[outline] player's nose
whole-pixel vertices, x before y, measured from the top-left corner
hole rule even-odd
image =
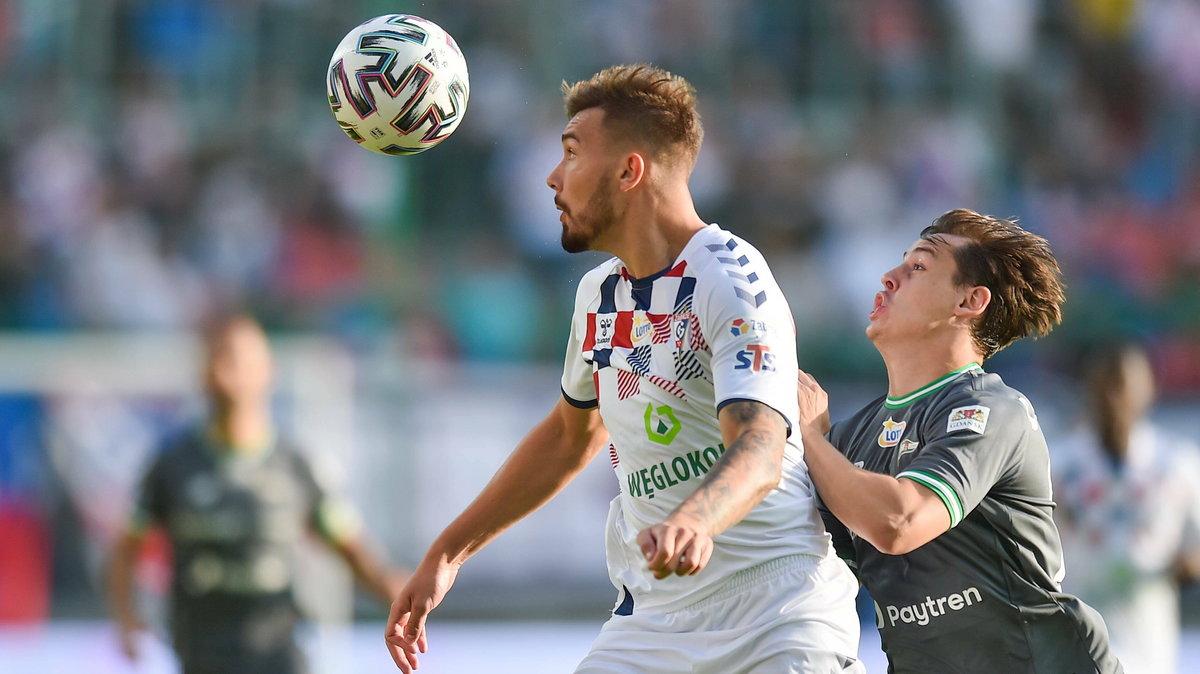
[[[886,290],[891,291],[897,287],[897,282],[895,273],[897,269],[893,268],[882,275],[881,279],[881,283]]]

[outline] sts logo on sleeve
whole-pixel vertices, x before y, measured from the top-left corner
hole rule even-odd
[[[736,354],[737,363],[733,369],[738,370],[750,370],[756,372],[770,372],[775,371],[775,355],[770,352],[769,346],[761,344],[750,344]]]

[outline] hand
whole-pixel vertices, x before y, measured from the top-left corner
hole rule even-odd
[[[146,629],[145,625],[138,619],[132,619],[127,621],[121,621],[118,625],[118,632],[120,651],[131,661],[136,662],[140,656],[140,641],[142,634]]]
[[[706,566],[713,552],[713,538],[692,519],[673,513],[668,520],[640,531],[637,537],[639,546],[648,563],[648,569],[660,580],[672,574],[682,576],[697,574]]]
[[[811,375],[801,370],[798,374],[797,386],[799,410],[799,422],[802,428],[807,428],[823,435],[828,432],[831,426],[828,405],[828,395]]]
[[[406,674],[410,674],[419,667],[418,652],[426,653],[428,644],[425,629],[425,622],[429,613],[440,604],[456,578],[459,566],[440,560],[431,561],[427,559],[416,570],[391,604],[390,614],[385,629],[385,639],[389,651],[397,667]]]

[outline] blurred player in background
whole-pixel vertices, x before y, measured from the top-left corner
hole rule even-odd
[[[350,507],[325,493],[302,454],[277,435],[270,411],[272,360],[267,339],[259,325],[249,317],[236,317],[218,324],[206,337],[205,385],[211,406],[209,419],[169,442],[144,475],[131,526],[114,547],[110,570],[110,596],[123,650],[131,659],[138,656],[138,638],[143,626],[135,607],[132,575],[140,547],[151,526],[163,526],[171,543],[174,558],[169,621],[172,639],[184,673],[286,673],[307,671],[304,659],[293,637],[299,614],[292,594],[294,553],[306,530],[315,531],[348,565],[356,577],[386,602],[399,590],[403,578],[383,566],[365,547],[356,515]]]
[[[697,216],[687,183],[703,137],[693,89],[684,79],[648,66],[616,66],[564,89],[568,122],[562,135],[562,158],[547,179],[561,214],[563,247],[569,252],[600,250],[616,255],[584,276],[579,286],[561,383],[562,396],[549,415],[526,436],[480,495],[436,540],[393,605],[385,636],[398,668],[411,672],[425,646],[425,620],[451,587],[462,564],[499,533],[549,500],[606,447],[622,491],[610,508],[606,543],[609,574],[619,593],[613,613],[578,669],[578,673],[761,673],[862,671],[857,659],[858,622],[852,605],[857,588],[850,573],[834,556],[820,520],[795,434],[795,334],[789,307],[760,253],[745,241]]]
[[[1063,585],[1101,611],[1111,631],[1114,648],[1130,674],[1176,673],[1180,632],[1179,582],[1200,579],[1200,452],[1194,443],[1172,434],[1146,417],[1156,397],[1154,375],[1146,352],[1133,343],[1105,347],[1087,361],[1085,382],[1090,406],[1088,423],[1072,434],[1054,455],[1055,495],[1059,505],[1057,516],[1070,571]]]
[[[1061,544],[1053,520],[1048,449],[1030,402],[980,366],[984,360],[1023,336],[1046,334],[1060,321],[1064,294],[1058,265],[1046,241],[1011,222],[958,209],[940,216],[905,253],[901,265],[884,273],[866,333],[883,357],[888,375],[888,392],[830,430],[827,397],[811,375],[800,373],[799,390],[805,457],[822,501],[833,515],[826,520],[839,551],[853,565],[875,601],[882,644],[892,671],[921,673],[1004,672],[1119,672],[1122,668],[1110,651],[1104,622],[1098,612],[1060,590],[1063,571]]]

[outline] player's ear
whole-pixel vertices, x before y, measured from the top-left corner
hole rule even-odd
[[[962,291],[960,302],[955,311],[956,315],[968,319],[973,319],[981,316],[990,304],[992,296],[990,289],[985,286],[966,286]]]
[[[620,172],[618,178],[619,188],[623,191],[628,191],[636,187],[644,180],[647,168],[645,158],[641,153],[635,152],[630,152],[624,156],[620,165]]]

